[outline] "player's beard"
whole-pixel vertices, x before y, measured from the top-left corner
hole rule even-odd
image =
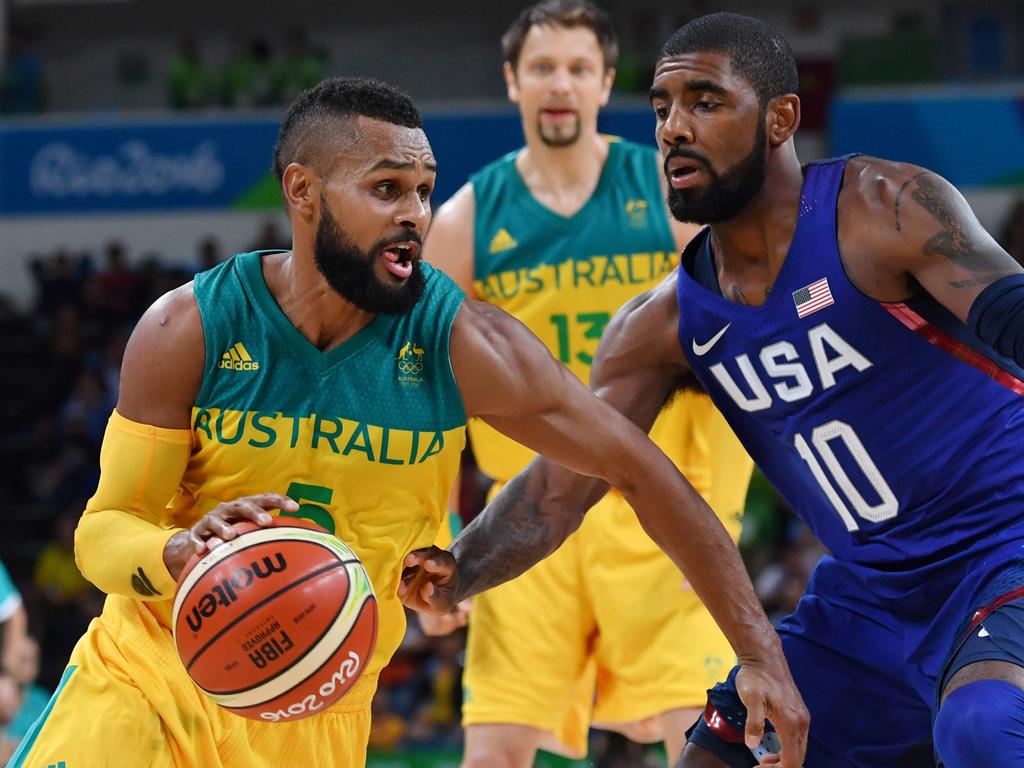
[[[571,126],[556,126],[546,127],[542,117],[538,113],[537,124],[537,129],[539,137],[546,146],[556,148],[572,146],[579,140],[581,133],[581,119],[577,112]]]
[[[420,238],[412,232],[378,242],[368,253],[362,251],[343,231],[322,199],[321,216],[314,244],[314,261],[319,272],[335,292],[364,311],[377,314],[407,314],[422,297],[425,281],[419,258],[414,259],[410,276],[398,284],[387,285],[375,272],[375,263],[379,253],[390,244],[411,241],[420,242]]]
[[[738,214],[764,187],[767,171],[767,137],[763,113],[759,120],[753,148],[750,153],[723,173],[717,174],[704,156],[683,147],[673,148],[665,158],[666,176],[669,180],[667,202],[673,217],[680,221],[701,224],[710,224],[729,220]],[[700,161],[710,180],[705,188],[674,189],[667,171],[667,163],[671,157],[684,157]]]

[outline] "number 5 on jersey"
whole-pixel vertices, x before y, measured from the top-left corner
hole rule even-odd
[[[325,506],[330,504],[333,496],[333,490],[325,487],[296,482],[292,482],[287,488],[286,495],[295,501],[299,503],[299,509],[294,512],[281,511],[281,515],[307,519],[315,523],[334,535],[336,531],[335,521]]]

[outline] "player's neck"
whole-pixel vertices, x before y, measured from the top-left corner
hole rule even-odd
[[[311,251],[306,258],[295,255],[301,247],[296,243],[297,251],[283,254],[273,254],[263,257],[263,271],[267,286],[276,302],[291,324],[312,344],[324,352],[338,346],[356,334],[373,319],[374,314],[361,309],[336,293],[327,283],[316,267]]]
[[[529,190],[542,204],[563,215],[571,215],[580,209],[592,195],[600,179],[609,151],[608,142],[595,132],[583,136],[570,147],[549,147],[538,139],[528,141],[526,148],[516,157],[516,168]]]
[[[769,162],[769,167],[764,187],[740,214],[727,221],[711,224],[712,246],[717,264],[724,265],[729,269],[742,269],[744,264],[756,265],[776,272],[784,260],[795,232],[803,181],[802,171],[796,156],[787,152]]]

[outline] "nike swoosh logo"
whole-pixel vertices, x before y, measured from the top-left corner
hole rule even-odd
[[[698,356],[703,356],[717,343],[730,327],[732,323],[728,323],[717,333],[713,337],[703,344],[699,344],[694,338],[692,341],[692,348],[694,353]]]

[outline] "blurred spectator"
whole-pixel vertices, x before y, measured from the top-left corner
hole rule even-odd
[[[212,236],[204,238],[199,244],[198,251],[198,260],[196,271],[201,272],[213,268],[223,261],[224,258],[219,241]]]
[[[263,224],[258,235],[249,245],[247,251],[266,250],[291,250],[291,238],[279,231],[277,221],[273,219],[268,219]]]
[[[465,631],[461,631],[431,639],[432,653],[427,657],[417,674],[418,687],[427,694],[420,697],[422,701],[407,739],[418,746],[435,748],[458,747],[461,742],[460,720],[461,716],[463,660],[465,641]]]
[[[58,608],[76,603],[91,612],[94,587],[81,574],[76,564],[74,552],[74,536],[78,519],[85,506],[83,502],[75,505],[75,509],[64,513],[56,522],[56,538],[47,545],[40,554],[36,562],[33,575],[33,583],[44,599],[51,607]]]
[[[755,590],[770,619],[776,624],[793,611],[804,592],[813,569],[826,551],[804,523],[792,518],[788,539],[782,547],[776,559],[760,571],[754,578]]]
[[[299,27],[292,27],[286,33],[283,55],[277,60],[274,69],[274,93],[278,103],[291,103],[303,91],[319,83],[324,77],[324,54],[310,46],[306,31]]]
[[[82,287],[85,279],[91,271],[91,261],[80,259],[76,264],[67,250],[62,248],[57,250],[50,259],[36,256],[31,259],[29,268],[36,285],[36,312],[38,316],[49,316],[58,307],[77,304],[80,299]]]
[[[180,39],[177,53],[170,63],[167,76],[170,106],[175,109],[194,109],[209,106],[213,100],[213,78],[200,59],[198,48],[195,38],[191,36],[185,36]]]
[[[406,732],[406,722],[403,718],[393,711],[391,702],[390,689],[382,686],[375,694],[371,706],[371,724],[368,745],[371,750],[393,752],[398,748]]]
[[[1019,198],[1012,206],[1003,224],[999,241],[1003,248],[1019,263],[1024,265],[1024,198]]]
[[[99,372],[86,367],[78,373],[73,391],[62,407],[59,416],[59,426],[64,436],[79,436],[85,439],[87,443],[98,448],[101,443],[107,420],[114,405],[107,392],[103,378]]]
[[[91,353],[86,359],[86,363],[89,368],[97,373],[107,394],[107,401],[112,404],[116,403],[118,398],[120,381],[120,369],[125,349],[130,333],[130,327],[126,324],[121,324],[112,328],[103,344],[102,348]]]
[[[11,27],[8,38],[6,57],[0,77],[0,114],[29,114],[43,111],[43,71],[40,59],[31,46],[30,36],[27,30]]]
[[[265,106],[277,103],[274,85],[274,76],[269,45],[262,39],[254,38],[244,41],[240,38],[232,55],[227,63],[222,77],[221,92],[221,101],[224,106],[233,107],[244,107]]]
[[[7,726],[4,734],[14,747],[25,736],[34,722],[44,711],[50,699],[51,692],[37,684],[40,651],[38,642],[30,635],[26,635],[21,644],[16,658],[10,672],[12,678],[18,687],[20,695],[20,705]]]
[[[5,672],[13,667],[21,646],[27,633],[27,617],[20,592],[16,588],[5,566],[0,561],[0,630],[2,642],[0,649],[0,672]]]
[[[139,277],[128,267],[123,242],[111,241],[106,248],[104,269],[97,277],[100,294],[98,298],[99,307],[107,314],[106,320],[128,320],[132,315],[136,305],[139,286]]]
[[[21,693],[14,679],[9,674],[0,674],[0,762],[7,764],[17,747],[17,742],[8,736],[6,732],[10,724],[16,715],[22,703]]]

